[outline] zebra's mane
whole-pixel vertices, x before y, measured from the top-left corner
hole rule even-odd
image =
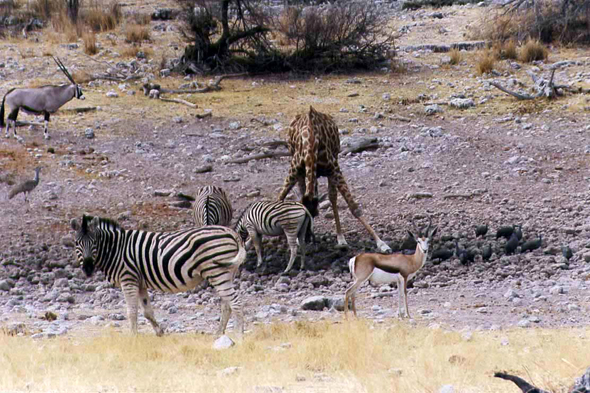
[[[241,220],[245,214],[255,202],[252,202],[244,209],[238,218],[236,222],[236,227],[234,228],[237,228]]]
[[[112,228],[113,229],[123,229],[119,223],[113,219],[107,218],[98,217],[99,219],[99,225],[104,226],[108,226]],[[90,216],[84,215],[83,218],[83,222],[82,227],[83,231],[87,230],[88,225],[92,220],[95,216]]]

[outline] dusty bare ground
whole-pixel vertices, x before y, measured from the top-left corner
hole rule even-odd
[[[589,96],[575,94],[555,101],[519,102],[486,85],[486,78],[475,75],[476,54],[465,53],[459,66],[441,66],[442,54],[416,52],[399,54],[410,64],[408,72],[399,74],[384,72],[351,76],[327,76],[304,79],[275,76],[223,80],[221,92],[180,96],[199,105],[198,109],[148,99],[141,94],[127,95],[128,90],[139,90],[140,82],[121,86],[110,82],[85,86],[86,102],[72,101],[64,107],[101,106],[99,111],[84,114],[58,113],[50,124],[51,141],[43,141],[41,128],[20,128],[23,145],[11,138],[0,140],[0,175],[22,179],[31,178],[35,166],[42,165],[41,182],[26,206],[21,196],[3,201],[0,219],[0,280],[11,279],[9,291],[0,291],[1,320],[7,324],[23,320],[31,333],[47,331],[51,324],[38,318],[48,309],[57,312],[67,333],[109,324],[125,330],[123,298],[118,290],[105,287],[99,276],[87,280],[75,265],[68,222],[84,212],[118,219],[124,227],[167,231],[192,225],[190,211],[173,206],[175,199],[155,195],[156,189],[191,194],[204,184],[222,185],[231,195],[236,215],[255,199],[275,198],[288,171],[288,158],[269,159],[238,165],[225,162],[264,150],[263,142],[285,138],[288,121],[311,106],[333,115],[341,128],[343,144],[368,136],[378,138],[381,146],[375,151],[340,156],[340,163],[356,199],[362,203],[365,215],[384,240],[399,246],[414,216],[423,224],[427,215],[441,228],[435,246],[451,246],[454,238],[463,246],[493,245],[496,253],[489,262],[477,261],[465,267],[455,258],[423,269],[409,295],[410,309],[417,324],[436,324],[458,330],[507,328],[513,326],[587,326],[590,321],[590,264],[585,261],[590,235],[588,211]],[[346,263],[351,256],[375,246],[341,201],[342,219],[351,250],[336,251],[333,221],[324,210],[315,225],[319,243],[312,247],[308,269],[285,278],[277,274],[287,262],[286,242],[272,241],[265,244],[270,275],[254,274],[254,257],[251,252],[241,279],[248,323],[303,319],[341,319],[339,311],[300,311],[300,301],[312,295],[341,296],[349,281]],[[79,49],[69,49],[38,34],[39,42],[19,40],[0,43],[0,93],[12,87],[64,79],[44,53],[58,55],[72,69],[96,73],[109,65],[91,60]],[[183,296],[155,295],[157,314],[172,331],[213,330],[218,313],[217,300],[210,288]],[[515,78],[529,84],[528,69],[548,73],[547,64],[566,59],[575,61],[555,74],[558,82],[575,81],[576,86],[590,86],[590,50],[552,48],[549,61],[516,69],[501,63],[499,80]],[[409,15],[420,22],[399,40],[400,45],[450,41],[438,24],[450,29],[486,9],[457,7],[444,10],[445,21],[429,18],[427,9],[393,19],[397,28],[407,23]],[[503,243],[493,236],[498,226],[522,223],[526,239],[543,235],[544,247],[532,253],[503,256]],[[391,290],[365,288],[360,293],[361,316],[384,321],[396,315]],[[183,47],[176,28],[167,32],[152,32],[153,42],[142,44],[158,54],[163,47],[177,55]],[[95,59],[104,62],[131,61],[113,54],[127,46],[120,37],[114,41],[101,34],[98,41],[106,50]],[[445,105],[454,95],[473,99],[476,106],[464,111]],[[490,229],[486,240],[474,240],[474,225],[489,223]],[[575,253],[569,263],[561,259],[560,247],[568,243]],[[442,112],[428,117],[425,113],[425,103],[441,103]],[[173,88],[184,82],[180,77],[160,78],[162,86]],[[195,174],[196,168],[211,164],[212,172]],[[0,193],[6,196],[11,186],[0,182]],[[95,139],[85,139],[85,129],[93,128]],[[462,30],[451,33],[452,41],[463,38]],[[106,98],[106,91],[118,91],[119,98]],[[195,118],[210,109],[212,119]]]

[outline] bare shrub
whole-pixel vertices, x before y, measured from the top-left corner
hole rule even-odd
[[[89,55],[93,55],[97,53],[98,51],[96,36],[97,35],[93,32],[83,33],[82,37],[84,44],[84,52]]]
[[[386,60],[393,47],[394,39],[387,27],[385,16],[373,2],[341,2],[325,6],[307,7],[293,7],[286,9],[279,19],[277,29],[285,36],[285,40],[292,49],[288,57],[288,62],[293,68],[301,70],[329,71],[339,69],[370,68],[375,65]]]
[[[462,56],[461,52],[457,49],[452,49],[449,54],[450,58],[450,64],[453,65],[457,65],[461,62],[462,58]]]
[[[115,29],[120,23],[122,19],[122,14],[120,4],[116,1],[112,1],[105,7],[98,3],[94,3],[84,14],[84,21],[89,27],[95,31],[107,31]]]
[[[135,13],[133,16],[133,20],[136,24],[141,25],[149,25],[151,21],[151,16],[152,15],[148,14]]]
[[[28,3],[29,10],[36,16],[40,18],[45,20],[50,19],[54,15],[61,14],[65,9],[66,3],[62,0],[34,0]]]
[[[83,27],[80,21],[76,24],[72,23],[67,14],[66,10],[62,9],[60,13],[56,15],[51,18],[51,23],[54,30],[55,31],[63,34],[68,42],[72,42],[77,40],[83,33]]]
[[[79,70],[75,70],[72,72],[72,76],[76,83],[82,84],[87,83],[93,80],[94,80],[93,76],[86,72],[87,71]]]
[[[495,58],[491,52],[486,50],[486,51],[482,52],[477,61],[476,68],[477,72],[480,74],[490,73],[494,68],[496,62]]]
[[[128,24],[125,31],[126,37],[126,41],[132,43],[140,43],[146,41],[150,39],[150,31],[149,27],[143,26],[136,24]]]
[[[545,60],[548,56],[548,49],[542,44],[538,41],[534,40],[529,40],[521,49],[520,56],[520,60],[524,62],[531,62],[539,60]]]
[[[489,16],[483,21],[481,29],[474,34],[484,39],[505,41],[511,38],[521,41],[529,39],[539,40],[545,42],[559,41],[565,44],[575,42],[581,43],[590,41],[590,1],[586,0],[519,0],[508,2],[505,9]]]

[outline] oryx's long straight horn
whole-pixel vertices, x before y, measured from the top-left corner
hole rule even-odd
[[[76,83],[71,75],[67,69],[63,64],[59,58],[53,57],[54,61],[55,61],[59,68],[66,76],[70,81],[72,84],[76,84]]]

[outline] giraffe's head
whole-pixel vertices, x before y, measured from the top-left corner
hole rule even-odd
[[[319,215],[318,204],[319,206],[319,201],[318,197],[309,195],[304,195],[301,202],[306,208],[309,212],[314,218],[318,216]]]

